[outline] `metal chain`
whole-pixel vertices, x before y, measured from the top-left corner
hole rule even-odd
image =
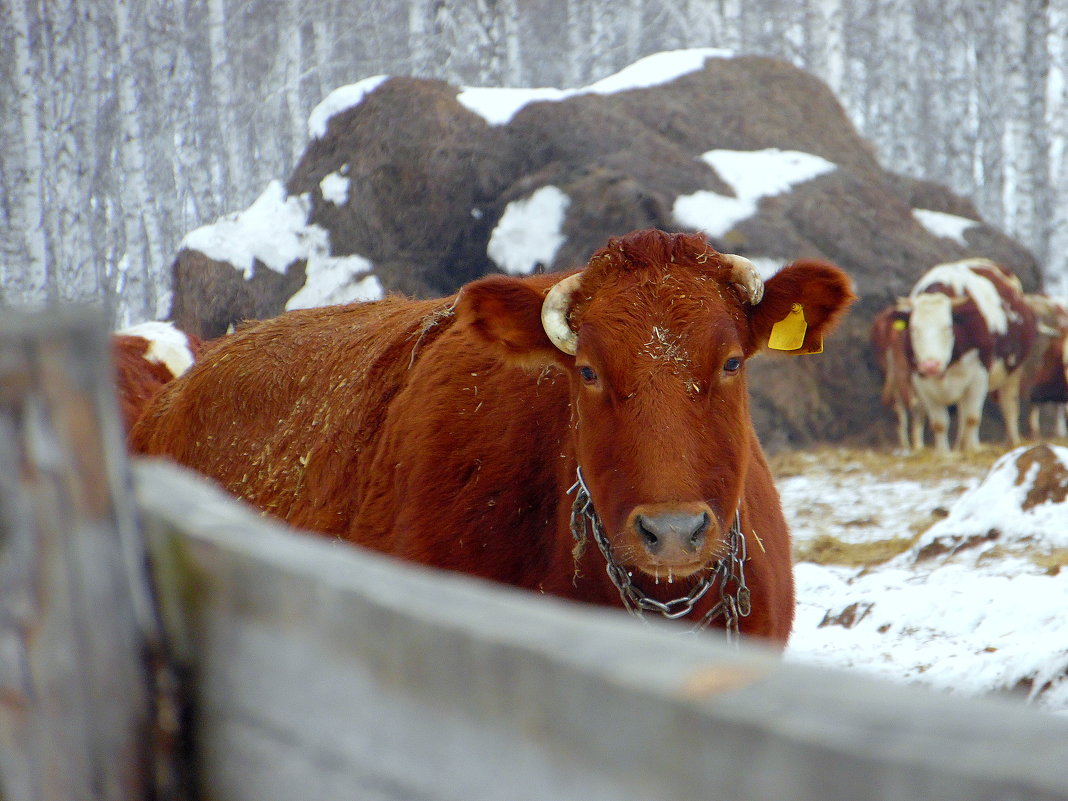
[[[728,533],[729,557],[723,559],[682,597],[665,602],[650,597],[631,582],[631,573],[617,563],[612,555],[611,546],[603,526],[594,508],[580,468],[577,468],[577,480],[566,494],[576,493],[570,520],[572,533],[580,547],[586,543],[588,529],[592,531],[594,540],[605,559],[607,573],[619,592],[625,608],[632,614],[642,620],[645,611],[657,612],[668,619],[678,619],[690,614],[696,605],[715,584],[720,584],[720,600],[699,619],[689,631],[696,632],[708,627],[718,617],[723,616],[728,642],[736,642],[739,636],[739,618],[748,616],[751,611],[751,596],[745,580],[744,566],[747,558],[746,541],[740,527],[740,511],[737,515]],[[728,584],[736,584],[735,594],[728,593]]]

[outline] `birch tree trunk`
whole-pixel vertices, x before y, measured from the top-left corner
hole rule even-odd
[[[1032,249],[1040,263],[1044,265],[1049,256],[1050,214],[1054,205],[1049,168],[1050,152],[1047,101],[1049,74],[1049,55],[1046,42],[1049,28],[1047,0],[1027,0],[1023,5],[1021,19],[1024,37],[1023,60],[1017,71],[1023,84],[1020,140],[1015,158],[1018,173],[1017,192],[1020,220],[1014,232]]]
[[[240,144],[237,140],[238,125],[236,116],[235,83],[227,42],[227,21],[225,0],[207,0],[208,16],[209,70],[209,80],[211,92],[211,106],[215,115],[218,134],[217,140],[223,151],[221,155],[225,172],[217,186],[223,209],[230,209],[233,190],[242,173],[238,156]]]
[[[1002,227],[1005,223],[1004,190],[1005,180],[1004,135],[1006,120],[1006,98],[1003,89],[1003,70],[1007,68],[996,28],[996,7],[985,0],[977,0],[968,6],[969,27],[974,55],[973,78],[977,131],[974,160],[976,196],[977,204],[989,221]]]
[[[502,79],[503,87],[518,87],[523,85],[522,40],[520,12],[517,0],[499,0],[501,19],[500,33],[503,40],[503,54],[504,58]],[[635,3],[640,0],[630,0]]]
[[[582,86],[586,81],[587,74],[586,63],[582,56],[589,45],[587,40],[583,33],[586,29],[587,20],[586,13],[586,3],[582,0],[566,0],[566,37],[567,41],[566,60],[566,66],[564,72],[564,87],[571,88]]]
[[[122,320],[121,324],[161,318],[169,308],[169,292],[159,292],[154,279],[163,269],[163,236],[153,196],[149,186],[144,146],[144,131],[142,127],[134,65],[133,29],[129,12],[130,0],[115,0],[115,27],[119,61],[124,67],[118,71],[118,109],[121,121],[122,140],[120,149],[124,172],[124,185],[122,214],[126,248],[127,301],[128,319]]]
[[[806,42],[804,50],[806,54],[808,68],[827,83],[836,96],[841,96],[844,89],[844,12],[841,0],[811,0],[806,5],[805,21],[806,25]]]
[[[46,232],[43,176],[42,131],[38,97],[37,69],[31,52],[31,26],[36,20],[33,12],[36,4],[28,0],[12,0],[9,8],[12,16],[15,89],[18,97],[18,109],[21,125],[22,168],[16,170],[16,194],[13,211],[13,228],[23,231],[25,265],[14,265],[14,271],[4,270],[4,286],[8,288],[9,277],[19,289],[20,301],[30,303],[39,303],[47,299],[49,293],[51,265]]]
[[[1061,4],[1053,4],[1050,8],[1048,41],[1055,92],[1052,96],[1049,114],[1051,130],[1051,171],[1052,193],[1056,200],[1050,213],[1049,254],[1046,266],[1047,289],[1050,293],[1062,298],[1068,297],[1068,201],[1068,152],[1065,148],[1068,143],[1068,8]]]

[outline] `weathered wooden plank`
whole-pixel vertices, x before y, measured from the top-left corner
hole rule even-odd
[[[294,533],[238,504],[205,481],[163,463],[137,463],[135,481],[171,626],[197,679],[195,733],[203,798],[233,801],[358,798],[373,801],[553,801],[647,798],[669,801],[765,799],[780,801],[884,800],[1011,801],[1068,799],[1068,721],[1004,701],[975,701],[794,665],[762,652],[730,649],[714,637],[686,637],[665,623],[644,627],[620,613],[583,607],[403,564],[311,535]]]
[[[161,642],[147,579],[143,545],[128,495],[129,475],[114,391],[107,334],[102,316],[89,310],[65,309],[27,316],[7,309],[0,320],[0,796],[6,801],[50,801],[66,799],[143,799],[155,791],[154,674],[145,659],[158,659]]]

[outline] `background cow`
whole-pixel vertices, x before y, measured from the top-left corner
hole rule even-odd
[[[390,297],[378,302],[295,311],[243,328],[216,344],[187,374],[163,389],[135,426],[130,442],[143,453],[167,455],[216,479],[232,492],[286,521],[404,558],[578,600],[649,609],[682,601],[725,565],[733,565],[717,591],[694,600],[687,620],[730,624],[717,607],[735,605],[739,630],[784,644],[791,630],[794,604],[789,535],[776,491],[748,414],[746,362],[770,343],[795,354],[820,351],[824,336],[853,299],[850,281],[839,269],[819,261],[794,262],[762,285],[751,263],[715,252],[702,236],[643,230],[610,240],[579,274],[484,277],[444,300],[416,301]]]
[[[1008,440],[1013,446],[1019,443],[1019,402],[1021,367],[1032,348],[1037,334],[1035,316],[1013,275],[987,259],[970,259],[932,267],[916,284],[908,297],[900,302],[899,318],[906,321],[909,333],[906,350],[912,369],[912,382],[930,423],[937,450],[948,451],[949,407],[956,406],[958,421],[956,447],[967,452],[978,447],[982,408],[988,392],[995,392],[1003,415]]]
[[[192,364],[201,347],[201,340],[180,331],[169,322],[146,322],[116,332],[111,336],[112,353],[115,369],[116,385],[125,432],[129,432],[145,405],[161,387],[186,371]]]
[[[870,337],[876,362],[884,377],[881,401],[893,410],[897,419],[897,434],[899,447],[904,450],[921,449],[924,444],[924,422],[923,411],[912,384],[912,373],[907,354],[907,321],[900,315],[896,306],[889,306],[875,316],[870,332]]]
[[[1061,422],[1063,422],[1063,413],[1068,402],[1068,334],[1063,333],[1058,337],[1051,338],[1043,352],[1030,389],[1030,398],[1032,403],[1051,403],[1057,405],[1062,414]],[[1057,436],[1064,436],[1064,431],[1057,431]]]
[[[1048,370],[1045,365],[1048,359],[1059,360],[1059,342],[1068,332],[1068,308],[1061,302],[1040,294],[1026,294],[1025,298],[1035,314],[1037,326],[1036,341],[1022,368],[1021,399],[1030,405],[1027,415],[1028,433],[1032,439],[1040,439],[1042,435],[1041,419],[1043,406],[1047,407],[1048,415],[1052,420],[1051,431],[1054,436],[1061,437],[1068,436],[1068,422],[1066,418],[1065,400],[1057,400],[1058,395],[1055,391],[1051,394],[1042,388],[1039,383],[1047,384],[1051,379],[1047,374]],[[1052,345],[1053,353],[1046,357]]]

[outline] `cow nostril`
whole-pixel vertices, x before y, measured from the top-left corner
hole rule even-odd
[[[661,542],[658,535],[646,525],[644,517],[638,516],[635,521],[635,526],[647,549],[651,552],[655,552]]]
[[[689,542],[690,547],[694,550],[698,550],[703,543],[711,521],[707,512],[702,514],[700,522],[690,535]]]
[[[634,528],[646,550],[651,554],[666,554],[670,552],[685,553],[696,553],[703,547],[711,524],[711,518],[707,511],[700,514],[685,514],[675,513],[652,515],[637,515],[634,520]]]

